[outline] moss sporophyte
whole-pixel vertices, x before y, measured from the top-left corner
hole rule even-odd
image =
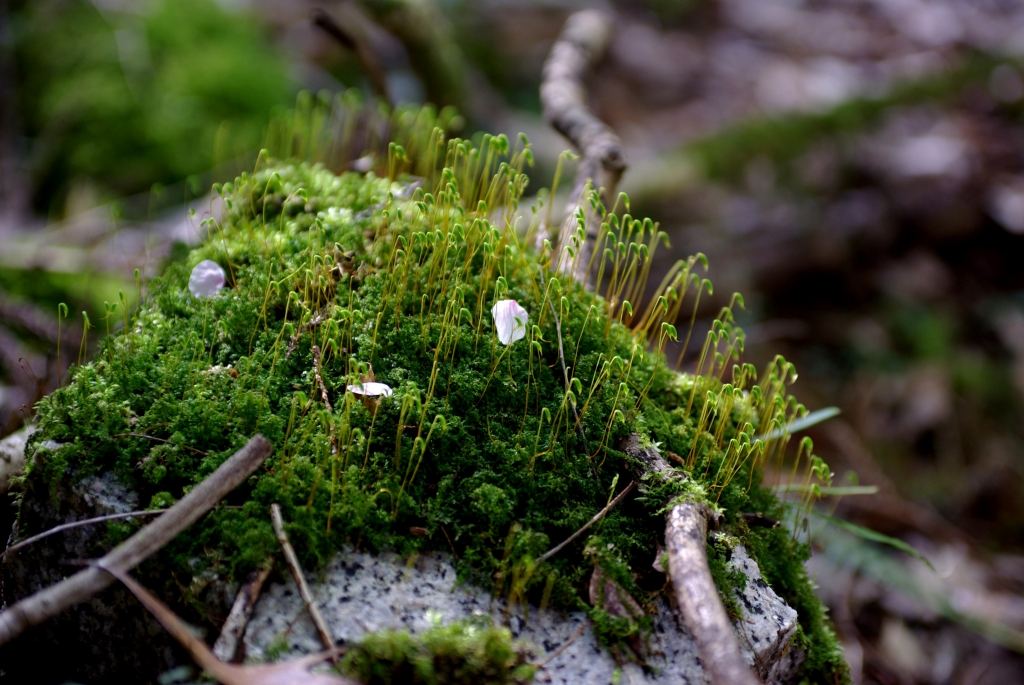
[[[796,372],[780,357],[762,371],[738,361],[745,338],[731,316],[738,297],[716,319],[692,373],[678,373],[661,352],[681,319],[693,322],[700,294],[712,289],[696,272],[707,264],[701,255],[675,263],[651,299],[642,305],[654,253],[667,239],[654,223],[622,212],[608,212],[592,192],[588,217],[602,226],[592,267],[594,293],[551,272],[550,249],[539,255],[531,249],[548,213],[541,200],[529,215],[518,210],[532,156],[524,138],[513,146],[504,136],[447,140],[440,117],[427,110],[393,114],[395,142],[371,172],[333,171],[338,165],[314,163],[316,145],[288,149],[279,162],[262,156],[256,171],[214,189],[223,201],[223,217],[206,221],[207,241],[148,285],[148,295],[122,331],[105,339],[95,361],[75,368],[72,382],[42,401],[36,442],[60,443],[33,461],[23,487],[34,492],[110,470],[155,506],[165,506],[205,477],[258,430],[274,443],[274,455],[226,507],[216,509],[160,553],[179,587],[208,570],[239,579],[277,551],[268,506],[280,502],[304,564],[319,567],[343,544],[407,554],[432,549],[452,553],[464,580],[490,587],[506,602],[566,608],[585,608],[594,565],[644,606],[664,587],[665,576],[652,568],[664,529],[662,510],[676,496],[702,499],[722,511],[724,531],[744,544],[772,588],[797,610],[808,656],[803,674],[809,682],[833,683],[845,673],[837,644],[803,567],[809,551],[783,528],[748,527],[744,511],[780,519],[791,515],[761,482],[763,464],[782,461],[790,424],[807,412],[786,390]],[[645,482],[586,534],[543,563],[537,557],[581,527],[632,478],[634,463],[618,446],[630,434],[672,456],[685,476],[669,484]],[[594,617],[605,638],[625,654],[645,622],[615,619],[595,608]],[[829,476],[804,444],[798,458],[810,484]],[[713,563],[721,592],[729,598],[738,579]],[[712,560],[727,553],[712,547]]]

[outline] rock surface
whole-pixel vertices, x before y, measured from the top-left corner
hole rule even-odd
[[[376,555],[345,549],[334,558],[318,579],[310,578],[314,596],[335,640],[352,641],[366,633],[386,629],[426,630],[435,619],[445,623],[483,614],[508,625],[514,636],[535,645],[534,660],[540,660],[571,638],[582,625],[584,631],[538,673],[536,682],[563,685],[605,685],[613,681],[617,664],[608,651],[600,648],[585,613],[540,612],[533,606],[526,617],[518,608],[508,613],[506,603],[493,601],[489,593],[481,589],[456,583],[456,572],[446,555],[422,555],[409,564],[393,554]],[[804,653],[788,648],[796,628],[796,614],[763,582],[756,564],[740,545],[736,547],[729,563],[749,576],[747,586],[738,598],[744,615],[735,625],[748,663],[756,666],[767,684],[789,683],[803,659]],[[292,580],[265,588],[244,637],[246,659],[256,661],[264,659],[269,649],[279,658],[323,649]],[[651,669],[646,671],[636,664],[625,664],[620,683],[707,683],[692,640],[678,622],[675,614],[663,600],[659,600],[649,643]]]

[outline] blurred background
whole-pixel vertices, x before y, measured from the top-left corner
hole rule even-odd
[[[842,486],[877,485],[877,493],[823,499],[822,512],[911,544],[934,566],[826,519],[811,520],[811,564],[858,684],[1024,684],[1024,138],[1024,3],[1019,0],[622,0],[602,3],[565,0],[33,0],[0,0],[0,438],[31,420],[31,407],[106,330],[105,302],[135,301],[148,278],[198,240],[200,221],[218,212],[208,188],[253,166],[270,117],[293,106],[300,91],[336,93],[352,88],[399,103],[427,101],[460,109],[464,136],[479,130],[527,134],[535,150],[532,191],[550,184],[564,141],[541,119],[538,89],[542,64],[569,13],[587,6],[615,13],[618,33],[591,83],[594,110],[622,136],[629,168],[620,187],[631,197],[633,214],[655,218],[673,241],[660,267],[696,251],[707,253],[715,292],[698,310],[694,344],[735,290],[745,295],[746,358],[761,366],[781,353],[801,371],[793,391],[811,410],[836,405],[843,414],[808,431]]]

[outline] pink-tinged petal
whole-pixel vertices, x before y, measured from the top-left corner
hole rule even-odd
[[[347,385],[347,390],[352,393],[369,397],[390,397],[393,393],[392,389],[387,384],[376,382],[363,382],[365,383]]]
[[[195,297],[213,297],[225,286],[226,278],[224,270],[215,262],[211,260],[204,260],[195,266],[191,273],[188,285],[190,293]]]
[[[526,333],[526,325],[528,321],[528,312],[514,300],[501,300],[492,305],[492,315],[499,340],[505,345],[509,345],[520,339],[524,338]]]

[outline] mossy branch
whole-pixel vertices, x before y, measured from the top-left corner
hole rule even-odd
[[[711,574],[706,553],[707,524],[713,515],[712,508],[701,502],[682,502],[671,506],[667,511],[665,536],[668,560],[668,571],[682,618],[693,637],[702,663],[713,685],[759,685],[759,679],[743,660],[738,641]],[[635,434],[631,435],[621,444],[621,449],[641,465],[638,469],[646,476],[661,480],[679,477],[680,473],[669,465],[654,447],[644,448]]]

